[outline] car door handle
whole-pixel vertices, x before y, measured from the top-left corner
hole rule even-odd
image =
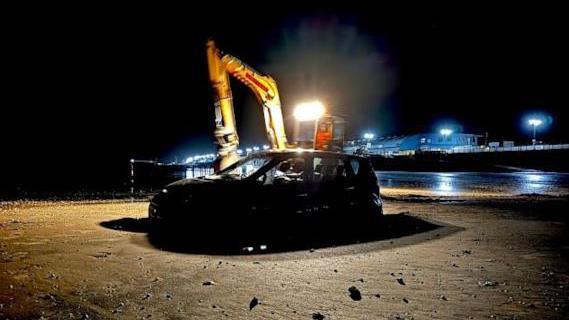
[[[303,194],[298,194],[295,196],[300,197],[307,197],[308,195],[308,193],[301,193]]]

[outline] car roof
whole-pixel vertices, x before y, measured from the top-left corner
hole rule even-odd
[[[273,150],[261,151],[253,154],[253,156],[261,156],[265,155],[270,156],[280,156],[278,157],[295,155],[295,156],[307,154],[328,156],[335,157],[347,157],[361,159],[365,159],[367,158],[357,155],[338,152],[326,151],[310,149],[286,149],[284,150]]]

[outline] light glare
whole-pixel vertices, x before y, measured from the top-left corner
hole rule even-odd
[[[310,121],[319,119],[323,115],[325,111],[324,105],[319,101],[314,101],[298,104],[294,111],[294,117],[299,121]]]

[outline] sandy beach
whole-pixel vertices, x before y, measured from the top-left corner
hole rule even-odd
[[[123,319],[403,319],[558,319],[566,317],[569,292],[568,240],[566,211],[568,207],[566,197],[519,196],[515,197],[486,197],[469,195],[457,198],[431,197],[422,193],[409,197],[404,190],[383,189],[386,228],[361,237],[332,237],[326,241],[297,244],[274,251],[255,251],[249,254],[234,252],[211,252],[157,238],[149,230],[146,219],[148,202],[110,201],[33,202],[25,201],[0,203],[0,318]]]

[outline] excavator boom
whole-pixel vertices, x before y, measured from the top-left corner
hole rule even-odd
[[[228,167],[239,159],[237,152],[239,141],[235,120],[235,116],[229,79],[229,75],[233,76],[252,90],[263,109],[266,132],[271,148],[275,150],[282,150],[287,148],[288,144],[285,131],[279,94],[275,80],[267,75],[263,75],[247,65],[237,58],[228,54],[221,53],[217,48],[213,40],[208,40],[207,45],[207,56],[210,81],[213,89],[215,113],[215,122],[216,128],[214,133],[218,146],[219,162],[218,171]]]

